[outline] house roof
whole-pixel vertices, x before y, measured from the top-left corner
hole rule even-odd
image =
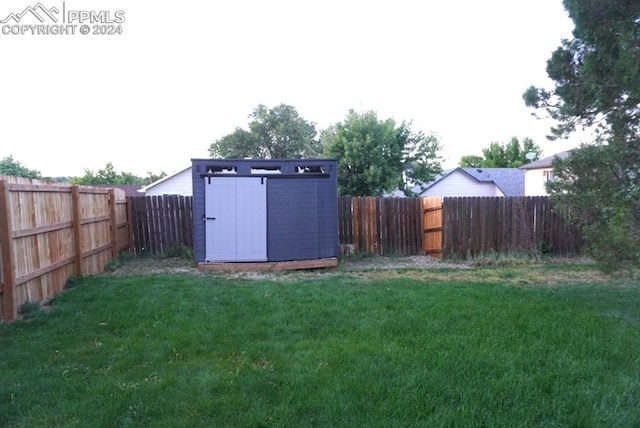
[[[92,187],[115,188],[119,189],[124,190],[126,197],[135,197],[144,196],[144,194],[138,191],[143,187],[140,185],[117,185],[91,185]]]
[[[149,189],[156,186],[161,183],[183,172],[192,168],[192,166],[190,165],[177,171],[171,174],[161,178],[153,182],[148,185],[141,188],[139,192],[145,192]]]
[[[524,165],[519,168],[525,170],[538,169],[547,168],[551,168],[553,160],[557,157],[563,160],[569,157],[570,151],[565,151],[552,155]]]
[[[520,196],[524,195],[524,172],[517,168],[463,168],[459,167],[447,171],[428,186],[430,187],[443,180],[448,176],[457,171],[467,175],[474,180],[480,183],[491,183],[496,185],[505,196]]]

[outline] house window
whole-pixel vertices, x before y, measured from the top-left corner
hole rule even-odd
[[[553,170],[544,170],[543,173],[545,182],[552,181],[554,180],[554,177]]]

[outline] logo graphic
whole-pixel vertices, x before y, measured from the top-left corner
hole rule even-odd
[[[9,36],[18,35],[121,35],[123,31],[122,25],[125,21],[125,12],[121,10],[114,11],[104,10],[68,9],[66,1],[62,1],[60,7],[55,6],[48,8],[39,2],[32,6],[28,6],[19,13],[11,12],[4,19],[0,19],[0,29],[1,35]]]
[[[4,24],[12,20],[16,23],[20,23],[21,19],[26,15],[29,14],[35,17],[39,22],[44,23],[46,19],[42,16],[48,17],[53,23],[57,23],[58,19],[54,15],[59,13],[59,11],[55,6],[47,10],[39,1],[35,6],[31,7],[31,6],[26,7],[22,12],[17,14],[11,13],[4,19],[0,20],[0,24]]]

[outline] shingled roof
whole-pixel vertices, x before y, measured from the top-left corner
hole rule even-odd
[[[120,189],[125,191],[125,197],[137,197],[144,196],[144,192],[139,192],[138,190],[142,189],[143,185],[93,185],[93,187],[114,188]]]
[[[477,182],[493,184],[506,196],[524,196],[524,172],[517,168],[463,168],[459,167],[447,171],[428,186],[431,187],[456,171],[462,172]]]
[[[557,157],[563,160],[569,157],[570,151],[565,151],[552,155],[524,165],[519,168],[525,170],[547,168],[551,168],[553,160]]]
[[[506,196],[520,196],[524,195],[524,175],[522,171],[517,168],[459,168],[462,170],[473,178],[480,182],[494,183],[502,192]]]

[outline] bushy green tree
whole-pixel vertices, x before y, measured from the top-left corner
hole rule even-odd
[[[554,82],[552,90],[530,86],[523,95],[526,104],[543,112],[557,121],[551,130],[550,139],[563,138],[577,129],[586,129],[593,132],[593,141],[573,151],[565,161],[556,160],[554,167],[554,181],[547,186],[558,208],[567,218],[583,228],[590,252],[605,270],[611,271],[622,268],[637,269],[640,259],[640,25],[640,0],[599,0],[593,1],[565,0],[564,5],[575,25],[572,39],[563,41],[547,62],[547,73]]]
[[[416,185],[423,189],[426,184],[434,179],[435,175],[441,172],[440,157],[438,153],[440,149],[439,141],[435,136],[413,131],[410,123],[403,122],[398,125],[393,119],[379,120],[375,111],[359,113],[351,109],[343,121],[335,124],[322,132],[321,139],[325,157],[338,159],[338,190],[341,195],[364,196],[380,196],[387,192],[401,190],[408,196],[413,196],[410,186]]]
[[[117,172],[111,162],[108,162],[104,168],[100,169],[96,172],[85,168],[85,174],[80,177],[74,177],[69,181],[73,184],[82,185],[136,185],[149,184],[149,179],[137,176],[128,172]],[[166,175],[165,173],[161,173],[157,176],[162,176]]]
[[[255,135],[248,131],[237,127],[232,133],[224,136],[211,145],[209,149],[212,157],[223,158],[236,158],[240,159],[247,158],[261,158],[264,154],[260,147],[260,141]]]
[[[156,173],[156,172],[147,171],[147,175],[144,179],[144,184],[150,184],[158,180],[167,176],[167,172],[161,171]]]
[[[231,133],[219,139],[210,146],[209,150],[212,157],[227,158],[281,158],[293,158],[316,157],[320,152],[320,148],[315,124],[300,117],[296,109],[289,105],[281,104],[273,108],[268,108],[263,105],[258,105],[250,115],[249,131],[238,127]]]
[[[632,269],[640,263],[640,248],[637,243],[640,233],[637,215],[638,201],[633,199],[639,196],[637,190],[621,193],[616,190],[625,185],[620,183],[625,173],[620,169],[617,150],[612,145],[591,145],[572,151],[569,157],[565,159],[555,158],[554,163],[554,180],[548,182],[547,187],[559,210],[567,220],[583,228],[583,234],[588,243],[588,253],[593,256],[603,271],[612,272],[621,268]]]
[[[504,144],[493,142],[486,148],[482,149],[483,156],[468,155],[461,158],[459,165],[463,167],[503,168],[517,168],[529,162],[526,157],[527,153],[535,153],[537,159],[543,154],[541,148],[530,138],[524,138],[521,143],[515,135],[508,143]]]
[[[474,168],[484,167],[485,162],[485,158],[483,156],[471,155],[465,155],[460,158],[459,166],[465,168],[467,167]]]
[[[5,175],[35,179],[41,179],[43,178],[40,172],[36,170],[32,170],[23,165],[19,161],[15,160],[11,155],[0,160],[0,175]]]

